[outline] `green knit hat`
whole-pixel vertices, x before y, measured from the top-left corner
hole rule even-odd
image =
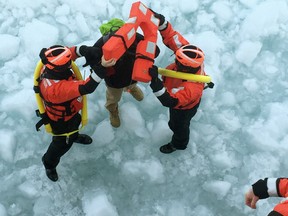
[[[125,24],[126,23],[122,20],[117,18],[113,18],[106,23],[102,24],[99,28],[102,35],[105,35],[113,31],[117,30]]]

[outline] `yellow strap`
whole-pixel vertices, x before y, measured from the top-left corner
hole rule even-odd
[[[39,60],[34,71],[34,86],[38,87],[39,86],[38,79],[40,76],[43,65],[44,64],[40,61]],[[42,98],[41,97],[39,93],[35,93],[36,100],[40,114],[41,114],[45,113],[45,109]],[[45,126],[45,130],[49,133],[52,133],[52,129],[50,124],[43,125]]]
[[[210,76],[202,75],[198,75],[194,74],[186,73],[181,72],[167,69],[162,68],[158,68],[159,75],[160,74],[164,76],[175,78],[186,80],[198,82],[204,83],[208,83],[211,82],[211,78]]]
[[[82,127],[85,127],[83,126],[82,125],[80,129],[67,133],[59,134],[55,134],[51,132],[52,135],[55,136],[64,136],[68,137],[73,134],[80,131],[81,128],[82,130]]]

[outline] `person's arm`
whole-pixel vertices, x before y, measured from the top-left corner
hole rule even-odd
[[[73,46],[68,48],[70,49],[70,52],[71,50],[72,55],[71,59],[74,61],[78,58],[82,56],[79,51],[79,48],[81,47]]]
[[[279,194],[283,197],[288,197],[288,178],[279,178],[276,180],[276,184],[278,185],[279,190]]]
[[[246,205],[250,207],[255,209],[256,208],[256,204],[259,199],[265,199],[269,197],[288,197],[288,178],[264,178],[266,179],[261,179],[254,183],[247,193],[245,195],[245,201]]]
[[[259,198],[259,197],[254,194],[252,187],[245,193],[245,204],[251,208],[254,209],[256,209],[256,203],[258,202]]]
[[[252,187],[246,192],[245,197],[245,204],[251,208],[256,209],[256,203],[257,203],[259,199],[264,199],[269,197],[267,183],[268,178],[264,178],[266,179],[260,179],[252,185]]]
[[[102,51],[101,47],[93,46],[89,46],[83,45],[81,46],[77,46],[69,47],[70,50],[72,54],[71,60],[72,59],[74,62],[77,58],[81,57],[85,57],[86,61],[86,63],[82,66],[85,67],[89,65],[91,66],[94,65],[99,64],[101,63]]]
[[[83,84],[80,84],[78,88],[80,95],[84,95],[89,94],[95,91],[95,90],[104,77],[105,77],[106,71],[105,67],[104,67],[101,65],[97,66],[95,66],[91,72],[91,75],[87,78]]]
[[[94,92],[101,80],[105,78],[106,74],[106,67],[110,67],[114,65],[115,65],[116,61],[113,59],[108,60],[106,61],[103,55],[101,59],[101,64],[94,65],[90,66],[92,67],[92,72],[88,79],[87,79],[83,85],[79,85],[79,93],[82,95],[89,94],[93,92]]]
[[[80,96],[92,93],[97,87],[106,74],[106,70],[105,67],[110,67],[114,65],[116,61],[113,59],[111,59],[107,61],[103,58],[102,59],[101,65],[94,66],[91,74],[85,81],[83,80],[64,80],[53,85],[53,88],[47,88],[45,92],[45,98],[49,101],[55,103],[62,103],[71,100]]]
[[[171,24],[171,23],[168,22],[162,14],[157,13],[153,11],[154,12],[154,16],[160,20],[158,30],[159,30],[162,37],[163,43],[169,48],[175,52],[176,52],[176,50],[185,45],[189,44],[189,43],[179,32],[175,31]]]
[[[98,85],[105,76],[106,73],[104,65],[98,64],[99,62],[98,58],[102,56],[102,51],[100,48],[96,47],[92,47],[84,45],[80,46],[76,46],[68,48],[71,50],[72,56],[72,58],[73,62],[76,58],[84,56],[86,59],[86,64],[82,65],[85,66],[89,65],[92,66],[93,64],[93,69],[91,74],[81,85],[79,82],[79,86],[78,88],[80,95],[85,95],[94,92]]]
[[[78,58],[83,56],[84,57],[86,58],[86,66],[88,65],[87,62],[88,62],[87,60],[92,60],[97,58],[100,61],[102,54],[102,53],[101,49],[97,49],[99,48],[83,45],[81,46],[75,46],[69,47],[70,51],[71,51],[72,55],[71,59],[74,61]]]
[[[287,196],[288,188],[288,179],[286,178],[264,178],[266,179],[261,179],[252,185],[253,190],[256,196],[257,196],[261,199],[264,199],[270,197],[285,197]]]
[[[167,107],[171,107],[171,108],[175,107],[178,103],[178,99],[173,97],[168,93],[166,89],[163,85],[162,81],[158,78],[158,67],[154,65],[153,66],[153,67],[149,69],[149,73],[152,79],[151,80],[150,86],[153,91],[154,95],[156,96],[163,106]]]

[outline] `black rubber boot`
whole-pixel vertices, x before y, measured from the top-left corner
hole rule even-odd
[[[91,144],[93,141],[91,137],[85,134],[79,134],[78,137],[73,141],[76,143],[87,145]]]
[[[58,175],[56,169],[57,168],[50,169],[46,168],[45,162],[44,159],[44,155],[42,158],[42,162],[45,168],[45,171],[47,176],[51,181],[56,182],[58,179]]]
[[[169,154],[177,150],[171,143],[169,143],[160,147],[160,151],[165,154]]]

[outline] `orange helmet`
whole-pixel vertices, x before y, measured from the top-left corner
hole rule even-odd
[[[199,48],[193,45],[184,45],[176,51],[176,60],[181,64],[186,67],[188,67],[197,68],[201,66],[204,60],[204,56],[205,58],[203,51]]]
[[[71,66],[71,62],[72,54],[69,48],[60,45],[56,45],[47,49],[45,48],[42,49],[39,56],[40,56],[41,59],[43,64],[49,69],[52,70],[61,71],[66,69],[70,67]]]

